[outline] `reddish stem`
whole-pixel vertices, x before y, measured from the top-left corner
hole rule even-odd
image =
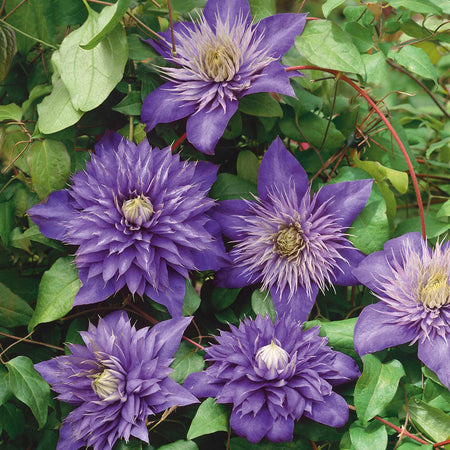
[[[304,66],[295,66],[286,68],[286,71],[309,70],[318,70],[336,75],[340,74],[340,79],[344,81],[351,86],[362,96],[378,115],[385,124],[400,148],[407,164],[414,188],[417,199],[421,225],[422,236],[426,241],[426,230],[425,225],[424,210],[418,182],[410,159],[405,147],[389,121],[381,110],[364,89],[363,89],[341,72],[336,70],[323,68],[315,66],[306,65]]]
[[[184,133],[172,146],[172,152],[174,152],[179,145],[186,139],[186,133]]]
[[[433,448],[437,448],[447,444],[450,444],[450,439],[447,439],[447,440],[434,444],[433,443]]]
[[[414,435],[405,429],[397,426],[382,418],[378,416],[376,416],[373,418],[388,426],[404,436],[408,437],[420,443],[425,445],[429,445],[429,443],[422,439]],[[357,411],[355,407],[351,405],[347,405],[350,410],[355,411]]]

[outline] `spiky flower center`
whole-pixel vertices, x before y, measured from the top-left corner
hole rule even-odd
[[[302,235],[300,224],[296,223],[295,224],[291,224],[287,227],[280,230],[274,237],[274,248],[275,252],[289,260],[297,258],[306,245]]]
[[[119,380],[115,375],[113,370],[109,369],[105,369],[95,376],[91,384],[94,391],[102,401],[103,400],[107,399],[117,393],[118,384]]]
[[[431,309],[439,308],[446,304],[450,303],[450,295],[449,276],[447,272],[442,269],[435,273],[432,273],[427,282],[419,286],[418,298],[427,307]]]
[[[238,56],[231,42],[226,42],[215,47],[206,48],[203,58],[204,69],[208,76],[216,82],[228,81],[232,80],[239,66]]]
[[[289,353],[285,350],[272,339],[270,344],[262,347],[258,350],[255,356],[256,361],[260,366],[263,362],[269,371],[278,371],[284,369],[288,365],[289,361]]]
[[[122,207],[122,211],[128,223],[133,225],[140,226],[151,218],[154,212],[153,206],[151,202],[147,197],[142,194],[130,199],[124,201]]]

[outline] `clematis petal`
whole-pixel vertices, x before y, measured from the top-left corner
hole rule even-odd
[[[274,421],[267,409],[261,409],[258,414],[255,415],[251,414],[241,415],[233,411],[230,417],[230,425],[235,433],[240,436],[245,437],[250,442],[256,444],[263,438],[272,427]]]
[[[434,336],[432,340],[426,338],[418,343],[418,357],[424,364],[436,373],[443,385],[450,389],[450,341],[448,332],[446,338],[438,335]]]
[[[356,324],[354,334],[354,343],[355,349],[360,356],[370,353],[372,353],[412,341],[416,335],[414,328],[408,326],[397,322],[390,307],[381,302],[365,307],[359,317]]]
[[[188,119],[186,127],[187,139],[200,151],[207,154],[214,154],[214,149],[217,143],[223,134],[230,119],[238,109],[238,102],[235,100],[231,100],[227,99],[225,109],[218,107],[211,111],[206,111],[203,109],[190,116]]]
[[[310,418],[313,420],[322,424],[334,427],[341,427],[347,422],[349,414],[348,406],[344,398],[334,392],[332,392],[329,396],[325,397],[323,402],[315,402],[310,413],[305,412],[304,416]]]
[[[232,23],[241,16],[248,19],[247,22],[247,26],[251,20],[249,4],[247,0],[209,0],[205,6],[203,13],[207,21],[210,25],[215,26],[218,16],[222,22],[228,21]]]

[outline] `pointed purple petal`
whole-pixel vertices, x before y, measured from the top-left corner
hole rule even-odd
[[[356,285],[360,283],[353,273],[354,269],[358,266],[365,257],[363,253],[356,249],[352,248],[348,249],[343,249],[338,252],[344,257],[346,261],[340,260],[340,259],[336,261],[336,268],[334,269],[334,273],[336,278],[333,280],[333,284],[341,286],[352,286]]]
[[[308,189],[308,178],[304,169],[291,153],[290,154],[278,136],[268,149],[262,160],[259,171],[258,180],[258,191],[259,197],[263,200],[268,199],[268,191],[275,185],[280,192],[284,190],[287,192],[294,188],[300,200]]]
[[[171,359],[178,348],[184,332],[185,330],[192,320],[192,317],[180,317],[178,318],[170,319],[158,323],[153,327],[151,329],[150,333],[155,334],[155,348],[158,352],[158,357],[166,359]]]
[[[416,333],[413,328],[408,328],[408,326],[397,323],[398,318],[393,315],[393,311],[390,307],[380,301],[379,303],[367,306],[361,313],[357,321],[354,333],[354,348],[361,357],[368,353],[372,353],[403,344],[411,341],[416,337]]]
[[[220,287],[235,288],[239,288],[251,285],[259,281],[261,277],[257,274],[244,274],[242,268],[232,263],[227,267],[225,267],[218,271],[215,275],[214,281],[216,286]]]
[[[230,418],[230,425],[234,432],[238,435],[245,438],[252,443],[258,443],[266,434],[269,429],[272,428],[274,421],[267,409],[263,408],[255,415],[251,414],[241,415],[233,411]]]
[[[306,321],[314,305],[318,292],[318,286],[314,284],[312,286],[312,291],[311,295],[308,295],[305,289],[299,286],[293,297],[289,299],[290,290],[286,289],[279,291],[275,286],[270,290],[275,309],[281,318],[284,314],[297,321],[302,322]]]
[[[335,359],[333,363],[333,367],[337,374],[334,378],[330,379],[329,377],[327,381],[334,386],[346,383],[359,377],[361,373],[357,364],[351,357],[345,354],[336,351],[335,355]]]
[[[253,82],[249,88],[241,94],[241,97],[254,93],[267,92],[274,92],[292,97],[296,97],[295,93],[290,83],[288,74],[283,66],[277,62],[272,62],[262,71],[260,76]]]
[[[238,231],[239,228],[245,228],[246,224],[242,216],[247,216],[252,213],[249,210],[247,201],[236,199],[226,200],[220,202],[216,207],[211,210],[210,214],[217,222],[221,228],[224,235],[235,242],[241,237],[242,231]]]
[[[162,383],[163,388],[166,392],[167,397],[167,401],[165,405],[162,405],[157,408],[156,412],[161,412],[167,408],[175,405],[182,406],[199,403],[199,400],[183,386],[181,386],[173,380],[169,378],[165,378]]]
[[[306,23],[307,14],[285,13],[287,14],[278,14],[263,18],[257,23],[256,28],[263,36],[261,43],[262,48],[266,47],[270,49],[270,56],[279,59],[293,46],[295,37],[302,33]]]
[[[384,251],[390,255],[394,255],[398,257],[400,255],[404,252],[406,246],[416,253],[422,256],[423,242],[423,238],[419,232],[411,232],[396,238],[390,240],[385,243],[384,247]]]
[[[232,23],[242,14],[243,17],[247,17],[247,24],[249,24],[251,20],[250,9],[249,4],[247,0],[208,0],[203,12],[205,18],[210,25],[215,25],[217,16],[218,14],[223,24],[228,20]]]
[[[423,342],[419,342],[418,347],[418,358],[428,367],[436,373],[443,385],[450,389],[450,347],[449,336],[447,332],[447,338],[445,339],[437,334],[432,339],[426,338]]]
[[[39,228],[42,234],[50,238],[63,241],[66,231],[64,223],[66,221],[70,221],[76,214],[76,212],[72,205],[73,201],[70,196],[68,190],[61,190],[50,193],[46,203],[41,203],[34,206],[28,211],[28,214],[32,220]]]
[[[88,279],[85,283],[83,282],[82,286],[76,295],[73,303],[73,307],[76,306],[97,303],[102,301],[106,299],[115,293],[114,284],[113,282],[104,283],[102,276],[99,276]]]
[[[183,118],[194,113],[195,109],[194,104],[183,102],[178,93],[173,90],[174,85],[172,82],[168,82],[151,92],[144,101],[142,109],[141,118],[142,122],[146,124],[147,131],[152,130],[158,123],[169,123]]]
[[[220,106],[211,111],[207,112],[203,109],[192,115],[188,118],[186,127],[187,139],[200,151],[206,154],[214,154],[214,149],[217,143],[222,136],[230,119],[237,110],[238,104],[237,100],[230,100],[226,99],[226,111]]]
[[[223,384],[219,383],[212,383],[211,381],[212,379],[208,376],[206,372],[196,372],[188,375],[184,382],[183,387],[187,389],[191,392],[198,397],[215,397],[219,394],[223,387]]]
[[[332,427],[341,427],[348,421],[349,412],[347,404],[343,397],[333,392],[330,395],[324,398],[324,402],[316,402],[312,405],[312,409],[311,413],[304,412],[304,416],[310,418],[315,421]]]
[[[378,251],[366,256],[354,270],[353,268],[353,274],[361,284],[365,285],[374,292],[380,294],[382,293],[382,286],[378,280],[385,276],[389,276],[392,272],[389,263],[393,258],[388,252]]]
[[[196,163],[195,170],[193,180],[200,185],[203,190],[209,191],[217,178],[217,172],[220,166],[204,161],[199,161]]]
[[[348,228],[365,206],[370,196],[373,180],[358,180],[325,185],[318,191],[317,195],[318,205],[329,201],[326,210],[328,214],[333,214],[334,216],[344,228]]]
[[[157,291],[149,285],[146,286],[145,293],[146,295],[156,302],[166,306],[169,312],[172,317],[180,317],[182,314],[182,309],[185,292],[185,279],[177,273],[172,271],[169,268],[169,285],[170,289],[166,292],[161,290]]]
[[[81,440],[76,440],[72,434],[72,425],[64,421],[60,430],[59,439],[56,450],[77,450],[85,446],[86,442]]]

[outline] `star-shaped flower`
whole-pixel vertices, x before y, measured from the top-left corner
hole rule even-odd
[[[220,224],[224,234],[236,244],[229,254],[233,263],[218,272],[216,279],[219,285],[226,287],[241,287],[255,283],[262,283],[262,288],[270,290],[278,314],[288,313],[302,322],[307,319],[319,290],[324,290],[329,284],[354,285],[359,283],[352,274],[352,270],[363,257],[362,253],[356,250],[347,239],[346,232],[356,217],[364,207],[371,192],[372,180],[362,180],[329,184],[323,187],[315,194],[311,195],[306,172],[292,154],[287,151],[278,137],[268,149],[261,163],[258,179],[258,195],[254,201],[240,200],[223,200],[212,214]]]
[[[205,153],[212,154],[230,119],[237,110],[239,98],[253,93],[274,92],[291,96],[295,96],[289,81],[289,76],[279,61],[292,45],[296,36],[302,33],[306,20],[306,14],[280,14],[267,17],[256,23],[252,22],[248,0],[209,0],[197,22],[182,22],[174,24],[174,40],[177,54],[172,53],[171,30],[161,33],[159,41],[148,40],[160,54],[176,66],[160,68],[169,81],[149,94],[144,102],[142,112],[142,120],[150,131],[159,123],[168,123],[189,116],[186,127],[187,139],[199,150]]]
[[[450,242],[436,245],[434,251],[430,249],[419,233],[413,232],[386,242],[383,251],[376,252],[366,257],[353,272],[361,283],[370,288],[380,301],[363,309],[356,324],[354,336],[355,349],[361,356],[405,343],[418,343],[418,358],[436,373],[443,384],[450,389]]]

